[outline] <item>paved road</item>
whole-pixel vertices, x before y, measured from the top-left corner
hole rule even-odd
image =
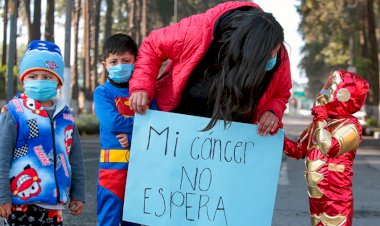
[[[358,151],[355,162],[354,189],[355,205],[354,226],[368,226],[379,225],[380,219],[380,182],[379,178],[380,164],[380,140],[376,140],[371,137],[365,137],[363,142]],[[304,179],[304,161],[297,161],[284,157],[281,168],[279,183],[272,226],[303,226],[310,225],[306,187]],[[96,179],[98,168],[97,160],[98,162],[99,145],[97,136],[82,137],[87,178],[86,184],[87,190],[87,201],[84,214],[78,217],[72,217],[65,214],[65,225],[74,226],[96,225]],[[306,126],[310,119],[309,118],[289,117],[284,117],[286,135],[294,139]]]

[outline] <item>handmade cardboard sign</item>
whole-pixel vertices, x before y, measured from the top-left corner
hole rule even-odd
[[[201,131],[211,119],[186,115],[149,110],[143,115],[136,114],[133,132],[133,137],[124,205],[123,219],[127,221],[154,226],[160,225],[165,226],[191,225],[208,226],[221,226],[225,225],[238,226],[245,225],[270,226],[273,214],[282,153],[284,134],[281,129],[276,135],[261,136],[256,133],[257,125],[232,122],[225,129],[223,121],[218,122],[211,130]]]

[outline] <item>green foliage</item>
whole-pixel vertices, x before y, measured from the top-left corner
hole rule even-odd
[[[208,9],[218,4],[227,1],[225,0],[177,0],[177,22],[186,17],[196,14],[205,12]],[[174,19],[174,0],[166,0],[164,1],[152,1],[150,7],[154,10],[150,11],[153,13],[157,13],[160,19],[161,20],[152,20],[151,22],[155,24],[152,27],[152,29],[156,29],[160,27],[166,26],[172,23]]]
[[[121,1],[116,5],[114,5],[114,10],[112,24],[112,33],[117,33],[121,32],[126,33],[130,32],[126,29],[130,26],[128,25],[129,21],[127,16],[128,14],[128,10],[127,1]]]
[[[162,25],[166,25],[170,24],[171,20],[173,19],[174,10],[174,0],[169,0],[165,1],[153,1],[154,3],[152,7],[154,7],[155,11],[157,11],[158,14],[162,22]],[[169,12],[173,12],[173,13],[167,13]]]
[[[299,28],[304,38],[305,44],[302,51],[304,55],[300,65],[305,71],[310,80],[317,80],[323,78],[331,71],[338,68],[347,68],[348,64],[350,60],[349,39],[348,35],[351,28],[351,18],[347,18],[348,14],[344,0],[332,1],[310,0],[302,0],[298,8],[298,11],[301,16],[301,22]]]
[[[370,59],[366,57],[361,57],[363,58],[359,58],[355,59],[354,64],[356,66],[358,74],[359,74],[365,78],[368,79],[368,76],[366,72],[368,68],[371,63],[371,61]]]
[[[378,107],[379,99],[379,62],[378,58],[379,34],[379,27],[374,26],[379,23],[380,5],[380,1],[334,0],[336,1],[314,0],[299,0],[298,11],[301,17],[301,22],[299,26],[299,30],[304,38],[305,44],[302,49],[303,57],[299,65],[305,72],[309,80],[310,95],[315,96],[324,82],[326,78],[333,70],[340,69],[346,70],[350,67],[356,68],[356,72],[371,82],[371,90],[366,102]],[[370,115],[377,118],[373,111]]]
[[[14,93],[21,92],[23,91],[23,87],[22,83],[19,78],[19,68],[16,64],[13,68],[13,76],[14,74],[13,80],[15,85],[16,83]]]
[[[55,9],[58,13],[58,15],[62,15],[65,14],[66,1],[62,0],[56,0],[55,3]],[[73,1],[73,5],[74,3],[76,1]]]
[[[367,118],[366,121],[367,126],[374,127],[378,126],[377,125],[377,123],[375,119],[371,118]]]
[[[335,41],[337,42],[331,41],[333,42],[328,43],[325,48],[322,49],[321,53],[324,57],[324,62],[329,65],[341,65],[345,66],[347,62],[351,61],[350,60],[349,51],[344,45],[343,42]]]
[[[0,65],[0,73],[4,74],[5,75],[7,69],[7,65]]]
[[[178,2],[178,18],[179,20],[186,17],[196,14],[205,12],[208,9],[220,3],[225,2],[227,1],[225,0],[177,0]]]
[[[75,122],[79,131],[79,133],[82,135],[97,134],[99,133],[99,124],[98,120],[94,114],[83,113],[76,117]]]

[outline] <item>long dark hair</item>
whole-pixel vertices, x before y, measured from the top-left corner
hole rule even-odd
[[[248,116],[252,116],[260,99],[268,86],[279,63],[279,56],[275,67],[270,71],[266,72],[266,62],[272,58],[271,54],[276,47],[284,42],[283,28],[275,19],[272,14],[263,12],[256,8],[246,7],[231,11],[223,15],[216,23],[213,42],[217,42],[220,47],[218,58],[216,64],[212,66],[213,72],[218,74],[212,85],[209,95],[209,103],[214,105],[211,120],[204,130],[209,130],[215,125],[218,119],[224,120],[225,127],[232,121],[240,121]]]

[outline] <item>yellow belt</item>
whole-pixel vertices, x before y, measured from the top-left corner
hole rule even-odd
[[[100,155],[100,162],[112,162],[123,163],[127,163],[129,162],[130,154],[130,150],[126,150],[110,149],[102,149]]]

